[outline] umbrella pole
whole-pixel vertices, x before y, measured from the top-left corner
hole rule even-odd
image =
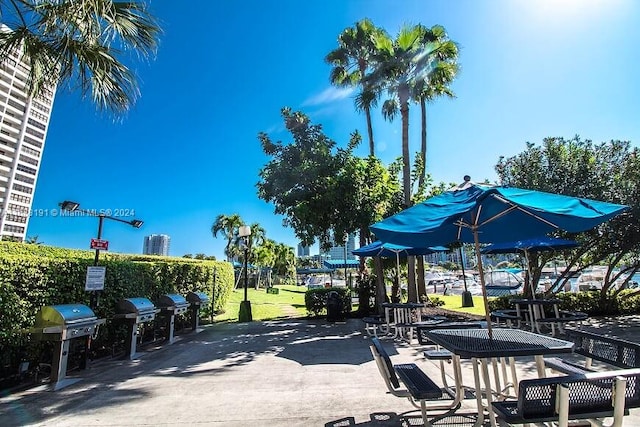
[[[483,294],[483,299],[485,311],[485,319],[487,323],[489,338],[493,338],[492,337],[491,317],[488,305],[488,298],[485,283],[484,273],[483,268],[480,250],[480,246],[479,242],[477,229],[473,227],[472,231],[473,231],[476,253],[478,270],[480,278],[480,282]]]

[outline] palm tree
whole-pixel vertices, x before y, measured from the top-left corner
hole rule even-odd
[[[378,65],[368,78],[368,84],[388,91],[390,98],[384,101],[382,108],[383,117],[392,121],[399,112],[401,117],[402,126],[403,191],[405,208],[411,206],[411,173],[408,136],[409,124],[409,106],[411,101],[449,93],[448,85],[453,79],[457,70],[457,46],[448,39],[442,27],[436,25],[430,29],[420,25],[402,27],[395,40],[379,35],[375,39],[378,52],[376,59]],[[424,151],[426,160],[426,145]],[[426,144],[426,131],[424,140]]]
[[[457,55],[457,47],[448,41],[437,25],[433,30],[420,25],[402,27],[396,38],[392,40],[384,34],[376,34],[375,39],[377,51],[376,60],[377,66],[367,79],[367,84],[380,89],[386,89],[391,97],[383,103],[382,112],[385,118],[392,120],[399,111],[402,124],[402,159],[403,203],[406,208],[412,205],[412,185],[409,148],[409,103],[415,98],[416,88],[424,89],[438,74],[434,72],[443,60],[451,56],[450,50],[453,46]],[[408,275],[409,299],[417,302],[418,296],[416,291],[415,260],[412,256],[408,258]],[[425,163],[421,166],[424,172]]]
[[[371,68],[376,49],[374,39],[376,34],[384,34],[384,30],[375,27],[369,19],[363,19],[351,27],[345,29],[338,38],[338,48],[330,52],[325,58],[326,62],[333,66],[330,76],[331,83],[340,87],[350,87],[361,86],[361,92],[355,97],[355,104],[358,111],[364,111],[367,123],[367,129],[369,140],[369,147],[370,155],[374,156],[374,142],[370,110],[377,105],[380,94],[374,87],[364,84],[367,76],[367,71]]]
[[[227,241],[225,248],[225,254],[227,257],[227,261],[231,262],[234,255],[235,241],[237,237],[237,229],[244,224],[239,214],[225,215],[221,214],[217,216],[211,228],[211,231],[214,238],[217,238],[219,233],[223,234]]]
[[[438,48],[434,51],[437,61],[433,69],[426,80],[419,80],[414,88],[414,97],[420,105],[421,109],[421,147],[420,154],[422,165],[422,172],[419,177],[418,186],[424,188],[427,172],[426,164],[427,156],[427,112],[426,103],[432,101],[441,96],[446,96],[450,98],[454,98],[455,94],[449,86],[455,78],[459,70],[457,62],[458,56],[458,47],[455,42],[449,40],[444,27],[437,25],[430,28],[425,35],[425,43],[437,44]]]
[[[100,110],[109,110],[117,114],[125,113],[135,102],[140,93],[135,75],[120,59],[130,57],[132,52],[145,59],[155,55],[161,30],[155,18],[150,14],[144,1],[89,0],[75,1],[43,0],[0,0],[0,12],[4,25],[0,31],[0,59],[8,58],[10,54],[22,54],[29,67],[28,91],[31,96],[35,96],[66,81],[70,87],[80,87],[83,95],[89,95]]]

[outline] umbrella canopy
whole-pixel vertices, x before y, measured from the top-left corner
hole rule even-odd
[[[397,276],[399,282],[400,270],[400,256],[407,257],[405,256],[426,255],[437,252],[448,251],[449,249],[443,246],[429,247],[411,247],[389,243],[385,243],[380,241],[375,241],[375,242],[352,251],[353,254],[366,257],[382,257],[386,258],[395,257],[396,259]]]
[[[532,278],[530,266],[530,258],[528,254],[546,251],[569,249],[579,246],[578,242],[574,240],[560,239],[545,236],[537,238],[521,240],[514,242],[499,243],[490,245],[482,249],[480,253],[489,254],[499,254],[520,252],[524,254],[532,294],[532,298],[535,298],[535,287]]]
[[[359,256],[372,257],[376,256],[388,258],[400,255],[406,256],[409,255],[426,255],[442,251],[450,250],[444,246],[430,247],[410,247],[388,243],[384,243],[380,241],[376,241],[368,245],[359,248],[352,251],[352,253]]]
[[[475,244],[478,268],[483,293],[486,317],[490,329],[490,318],[479,243],[498,243],[538,237],[556,230],[579,232],[590,229],[624,211],[627,206],[512,187],[496,187],[472,184],[465,178],[466,183],[453,191],[445,192],[370,226],[371,231],[383,242],[412,246],[447,245],[456,241]]]
[[[475,243],[476,237],[482,243],[499,243],[539,237],[556,230],[562,230],[570,232],[581,232],[592,228],[622,212],[626,206],[604,202],[511,187],[493,187],[481,185],[472,185],[462,190],[445,192],[374,224],[370,228],[380,241],[415,247],[446,245],[456,241],[467,243]]]

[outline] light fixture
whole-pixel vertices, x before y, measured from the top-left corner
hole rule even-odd
[[[80,205],[79,203],[71,201],[64,201],[59,204],[62,210],[64,210],[72,212],[78,209]]]

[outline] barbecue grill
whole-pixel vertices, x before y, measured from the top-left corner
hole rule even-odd
[[[153,303],[149,299],[140,297],[134,298],[126,298],[119,301],[116,306],[116,314],[113,318],[124,319],[128,326],[128,330],[130,338],[126,347],[126,354],[132,361],[136,356],[136,349],[138,337],[139,327],[154,320],[158,311]]]
[[[189,303],[183,296],[176,294],[166,294],[159,298],[156,305],[159,307],[162,314],[164,314],[167,319],[168,336],[168,340],[170,344],[174,342],[175,316],[184,313],[189,309]]]
[[[193,331],[197,331],[199,324],[199,311],[202,306],[209,302],[209,298],[207,294],[203,292],[189,292],[186,296],[187,301],[191,304],[192,316],[192,327]]]
[[[88,340],[96,332],[99,325],[105,323],[105,319],[97,319],[96,315],[88,306],[80,304],[67,304],[65,305],[43,306],[36,315],[35,325],[29,331],[35,339],[55,342],[51,376],[51,384],[54,391],[64,387],[79,380],[66,378],[67,365],[71,339],[84,338]]]

